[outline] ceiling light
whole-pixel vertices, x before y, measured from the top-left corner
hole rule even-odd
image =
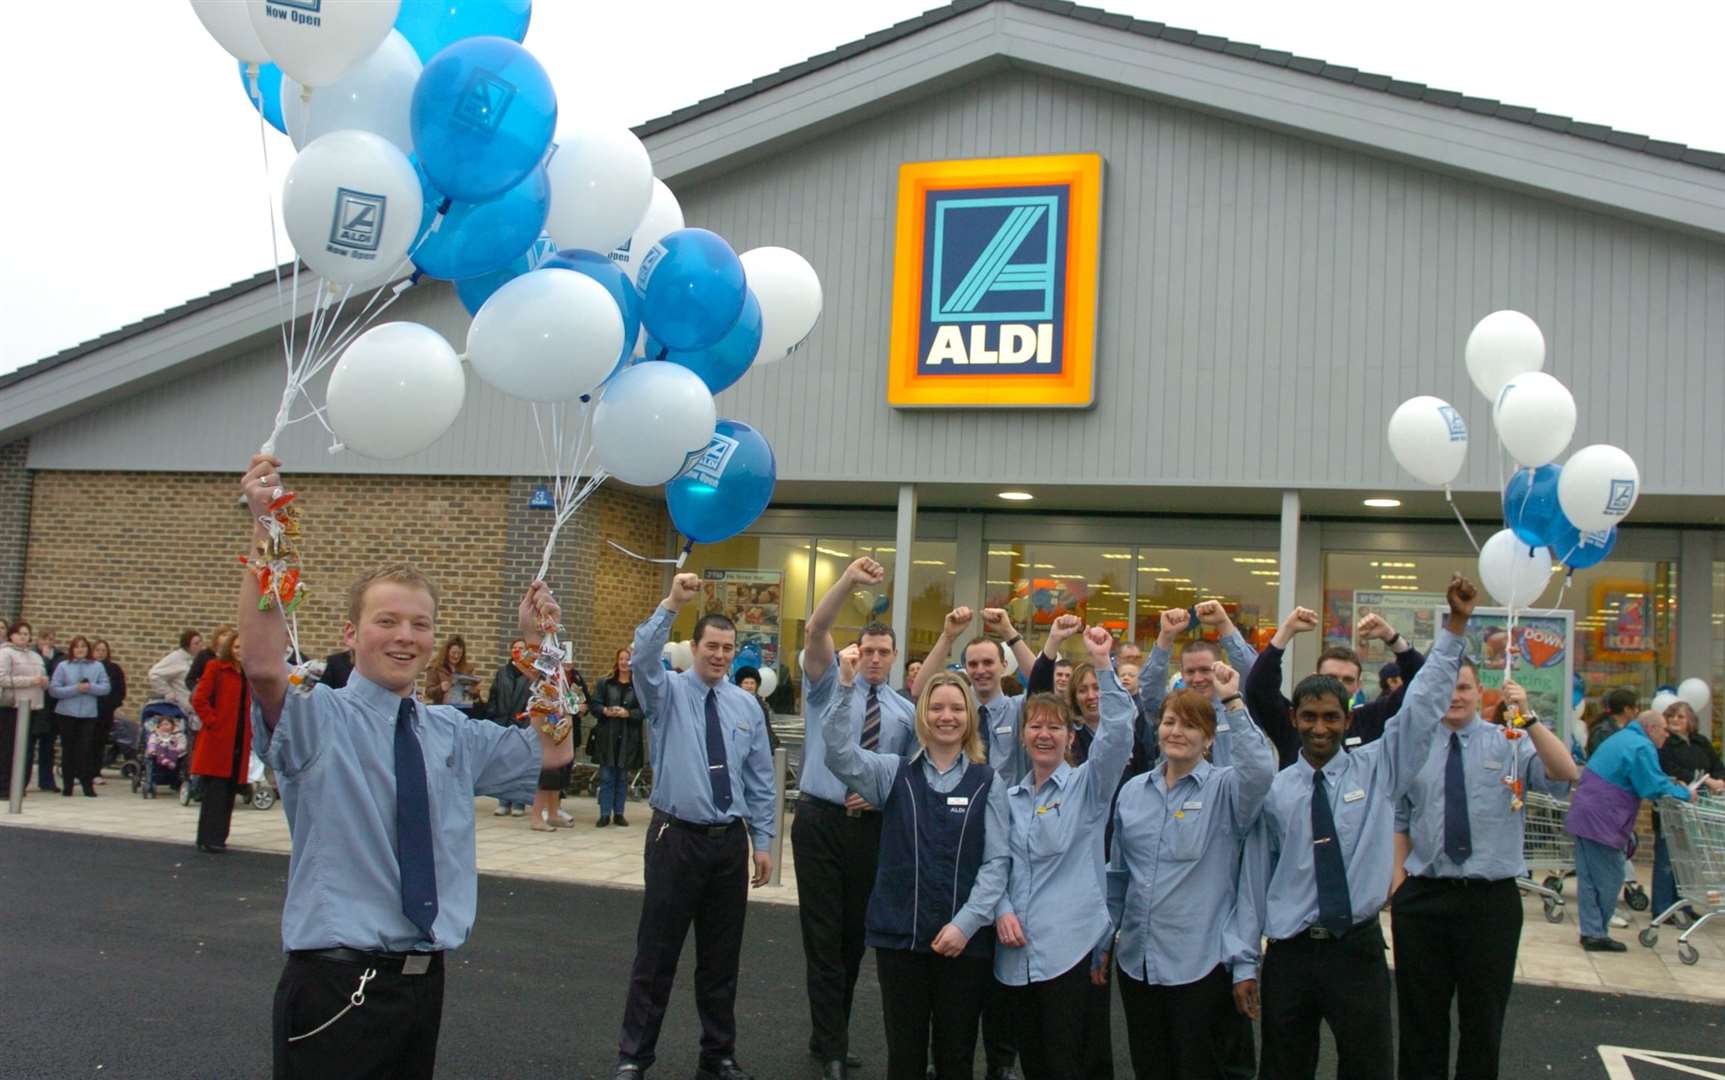
[[[1139,572],[1150,573],[1169,573],[1170,571],[1168,567],[1148,566],[1138,566],[1137,569]]]
[[[928,566],[945,566],[944,560],[912,559],[913,565]]]
[[[1417,563],[1411,562],[1385,561],[1373,561],[1368,564],[1374,568],[1412,569],[1417,567]]]
[[[878,553],[896,553],[896,547],[876,547],[874,550]]]
[[[1051,578],[1065,580],[1084,580],[1085,575],[1081,574],[1074,574],[1068,573],[1066,574],[1056,573],[1048,575]]]
[[[1009,556],[1016,557],[1020,555],[1019,551],[1008,549],[988,549],[988,555],[993,556]]]
[[[1363,505],[1370,508],[1378,509],[1399,508],[1402,504],[1399,499],[1389,498],[1368,498],[1363,500]]]
[[[850,553],[829,548],[817,546],[815,550],[820,553],[822,553],[839,558],[850,558]]]
[[[1032,564],[1032,569],[1055,569],[1055,564],[1040,563]]]
[[[1006,580],[996,580],[990,579],[985,582],[985,584],[993,586],[1012,586],[1014,582]]]
[[[1102,553],[1101,557],[1110,560],[1129,560],[1132,556],[1128,553]]]
[[[1003,491],[997,493],[997,497],[1004,500],[1018,502],[1025,502],[1033,500],[1034,496],[1031,493],[1019,491]]]
[[[1274,558],[1256,557],[1233,557],[1233,562],[1241,564],[1253,564],[1276,565],[1278,560]]]
[[[1387,581],[1415,581],[1419,580],[1418,575],[1404,574],[1380,574],[1381,579]]]
[[[1182,577],[1163,577],[1161,578],[1155,578],[1156,582],[1166,584],[1190,584],[1191,579]]]
[[[1255,569],[1248,572],[1251,576],[1274,577],[1279,577],[1279,570],[1261,570]]]

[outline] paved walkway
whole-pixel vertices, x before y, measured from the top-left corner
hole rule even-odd
[[[1583,953],[1578,946],[1575,912],[1571,907],[1560,924],[1547,923],[1537,899],[1528,898],[1517,972],[1518,981],[1540,985],[1725,1004],[1725,918],[1710,923],[1690,941],[1699,948],[1700,962],[1690,967],[1677,960],[1677,930],[1665,928],[1655,949],[1642,948],[1634,938],[1654,914],[1618,909],[1632,925],[1613,934],[1631,946],[1624,954]],[[644,803],[630,802],[629,828],[595,828],[596,804],[592,798],[565,799],[563,807],[577,818],[574,826],[551,833],[532,832],[525,818],[493,817],[494,800],[475,799],[478,867],[482,873],[547,881],[634,888],[643,887],[641,849],[650,812]],[[132,796],[125,781],[111,775],[96,800],[31,793],[20,816],[0,812],[0,825],[54,830],[185,844],[188,858],[200,857],[191,849],[197,807],[183,807],[166,791],[155,801]],[[291,843],[280,806],[261,812],[243,803],[235,805],[230,847],[287,854]],[[796,905],[794,853],[787,837],[780,884],[750,891],[754,902]],[[1651,884],[1650,867],[1639,864],[1639,880]],[[1569,882],[1564,895],[1573,902],[1574,882]]]

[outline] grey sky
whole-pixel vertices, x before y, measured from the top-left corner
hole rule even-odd
[[[79,0],[11,8],[0,60],[11,102],[0,190],[7,213],[0,265],[5,331],[0,338],[0,373],[266,269],[272,263],[268,206],[294,153],[286,138],[270,130],[267,144],[273,176],[266,188],[257,121],[242,93],[235,64],[204,32],[185,0],[154,0],[146,7],[114,0]],[[1688,2],[1613,3],[1456,0],[1438,6],[1335,0],[1293,5],[1281,0],[1109,0],[1106,9],[1713,150],[1725,150],[1725,114],[1719,88],[1718,42],[1725,38],[1725,4]],[[553,75],[563,113],[631,123],[657,116],[919,13],[930,0],[877,0],[862,5],[821,0],[638,0],[616,5],[573,0],[537,0],[526,44]]]

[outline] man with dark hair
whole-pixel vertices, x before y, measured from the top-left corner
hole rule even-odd
[[[637,695],[649,718],[653,788],[644,869],[645,891],[613,1080],[638,1080],[656,1060],[656,1046],[684,940],[692,923],[696,942],[695,999],[702,1029],[697,1080],[751,1080],[735,1060],[735,1002],[748,887],[765,885],[771,873],[770,842],[776,831],[774,778],[766,723],[757,699],[727,679],[737,647],[735,625],[722,614],[706,614],[697,621],[692,638],[694,661],[689,671],[673,674],[664,669],[660,659],[678,612],[701,594],[701,578],[684,572],[674,578],[670,592],[634,635],[630,664]]]
[[[1070,660],[1062,656],[1055,661],[1053,673],[1053,692],[1062,699],[1066,697],[1069,688],[1073,670],[1073,666]]]
[[[1181,678],[1185,688],[1195,690],[1211,698],[1216,707],[1217,725],[1212,751],[1215,764],[1222,765],[1231,762],[1229,726],[1215,690],[1211,671],[1225,653],[1228,665],[1238,672],[1249,672],[1258,657],[1235,626],[1220,600],[1205,600],[1191,609],[1175,608],[1162,612],[1158,637],[1139,674],[1139,686],[1136,696],[1153,732],[1160,721],[1162,702],[1167,693],[1168,671],[1174,645],[1180,635],[1193,628],[1194,615],[1198,624],[1217,635],[1216,640],[1199,637],[1187,643],[1181,650],[1179,659]]]
[[[1316,1073],[1320,1023],[1328,1023],[1336,1041],[1340,1080],[1383,1080],[1393,1075],[1389,977],[1378,915],[1389,895],[1392,830],[1397,796],[1428,750],[1453,687],[1477,590],[1457,575],[1449,586],[1449,617],[1429,662],[1411,683],[1404,706],[1387,723],[1381,740],[1353,749],[1347,743],[1347,686],[1330,674],[1313,674],[1296,685],[1291,706],[1300,749],[1297,759],[1278,774],[1243,856],[1235,933],[1249,955],[1262,936],[1270,939],[1261,964],[1261,986],[1236,969],[1235,1001],[1243,1014],[1261,1010],[1263,1042],[1261,1076],[1310,1077]]]
[[[1276,745],[1284,767],[1294,762],[1302,743],[1291,720],[1291,705],[1281,692],[1283,657],[1294,636],[1318,629],[1319,617],[1313,610],[1298,606],[1284,620],[1256,664],[1247,672],[1244,693],[1252,716]],[[1382,735],[1386,721],[1402,707],[1401,690],[1355,706],[1349,711],[1344,739],[1350,748],[1370,743]],[[1377,613],[1368,613],[1360,619],[1355,631],[1358,639],[1377,638],[1391,648],[1405,687],[1424,662],[1423,656]],[[1350,648],[1334,645],[1322,651],[1315,671],[1339,680],[1347,695],[1343,706],[1351,705],[1359,688],[1362,669],[1358,655]]]
[[[1406,680],[1402,675],[1400,666],[1394,661],[1383,665],[1378,671],[1379,699],[1392,694],[1405,684]]]
[[[863,627],[857,639],[860,683],[841,713],[838,706],[838,674],[831,626],[858,587],[875,588],[885,580],[885,569],[876,559],[856,558],[821,599],[806,624],[803,660],[805,731],[799,781],[800,794],[792,827],[811,1026],[810,1055],[821,1064],[821,1080],[841,1080],[862,1062],[849,1051],[848,1024],[861,963],[866,951],[864,919],[877,868],[882,824],[881,813],[836,778],[826,763],[826,725],[843,724],[851,742],[867,750],[909,758],[916,746],[915,705],[889,686],[896,655],[896,635],[891,626],[874,621]]]
[[[1639,707],[1639,698],[1636,692],[1624,687],[1617,687],[1607,692],[1601,700],[1605,715],[1589,730],[1585,750],[1586,756],[1590,758],[1604,741],[1624,728],[1637,714]]]

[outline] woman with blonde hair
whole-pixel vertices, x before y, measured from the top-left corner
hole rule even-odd
[[[862,749],[845,724],[823,723],[827,764],[837,779],[883,813],[879,859],[865,919],[866,943],[875,948],[888,1047],[887,1080],[924,1080],[931,1048],[936,1078],[950,1080],[970,1078],[980,1016],[991,989],[992,920],[1005,883],[1005,858],[985,856],[989,795],[997,780],[980,733],[977,702],[965,677],[943,670],[925,679],[915,718],[920,749],[909,758]],[[838,688],[827,708],[848,716],[861,654],[854,644],[839,652]]]

